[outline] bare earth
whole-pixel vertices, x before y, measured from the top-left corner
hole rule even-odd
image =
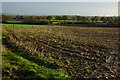
[[[119,38],[119,28],[109,28],[103,27],[105,28],[97,27],[78,27],[60,26],[49,26],[51,27],[47,27],[28,29],[17,29],[9,35],[9,41],[17,46],[21,46],[40,57],[48,57],[50,62],[58,61],[61,66],[66,69],[70,75],[79,78],[91,78],[116,77],[120,77],[119,64],[118,58],[120,57],[119,53],[119,49],[118,45],[120,45],[120,42],[118,42]]]

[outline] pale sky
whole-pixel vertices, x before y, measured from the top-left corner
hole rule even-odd
[[[74,15],[89,16],[117,16],[118,14],[118,3],[116,2],[3,2],[2,5],[2,13],[4,14],[19,15]]]
[[[119,2],[120,0],[0,0],[3,2]]]

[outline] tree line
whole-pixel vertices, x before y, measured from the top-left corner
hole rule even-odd
[[[68,22],[72,22],[74,24],[76,22],[81,23],[79,22],[83,23],[87,22],[88,23],[92,22],[93,23],[102,22],[100,23],[113,24],[118,25],[119,23],[120,18],[118,17],[109,17],[101,16],[103,17],[99,16],[69,16],[65,15],[59,16],[26,16],[18,15],[14,16],[6,15],[1,15],[2,17],[2,21],[3,23],[8,21],[11,20],[22,21],[22,23],[39,23],[37,24],[41,23],[42,24],[43,23],[48,24],[52,24],[52,22],[57,22],[66,23],[67,25]],[[61,22],[62,21],[64,22]]]

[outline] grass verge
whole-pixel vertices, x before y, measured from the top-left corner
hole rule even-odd
[[[69,75],[67,75],[65,70],[59,69],[59,70],[48,68],[44,67],[46,66],[41,66],[35,63],[28,60],[21,56],[18,56],[16,53],[12,52],[6,48],[4,46],[3,48],[3,57],[2,55],[3,61],[3,68],[2,66],[3,74],[3,79],[6,80],[11,80],[22,79],[26,80],[30,79],[29,80],[33,79],[48,80],[63,80],[69,77],[67,76]]]

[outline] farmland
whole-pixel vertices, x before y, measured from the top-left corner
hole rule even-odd
[[[119,49],[118,45],[120,45],[119,41],[118,43],[119,37],[119,28],[115,27],[88,27],[68,26],[48,25],[25,25],[20,24],[20,25],[16,24],[15,23],[14,28],[12,24],[2,24],[3,26],[3,49],[4,47],[3,54],[3,71],[4,73],[3,78],[6,79],[10,78],[12,79],[19,78],[23,78],[27,79],[31,78],[48,79],[62,80],[67,79],[72,79],[87,78],[118,78],[120,74],[119,72],[120,72],[118,68],[118,57]],[[23,75],[23,74],[27,74],[30,73],[30,75]],[[21,66],[24,65],[24,67]],[[13,60],[15,61],[10,61]],[[32,65],[33,67],[30,66]],[[14,75],[9,75],[12,74]]]
[[[1,41],[0,49],[1,53],[0,57],[0,80],[57,80],[120,80],[120,41],[120,19],[118,7],[118,2],[104,2],[106,3],[100,1],[96,2],[89,2],[69,1],[52,1],[48,2],[44,1],[27,1],[23,1],[13,2],[3,1],[1,7],[0,21],[1,27],[0,31],[1,33],[0,39]]]

